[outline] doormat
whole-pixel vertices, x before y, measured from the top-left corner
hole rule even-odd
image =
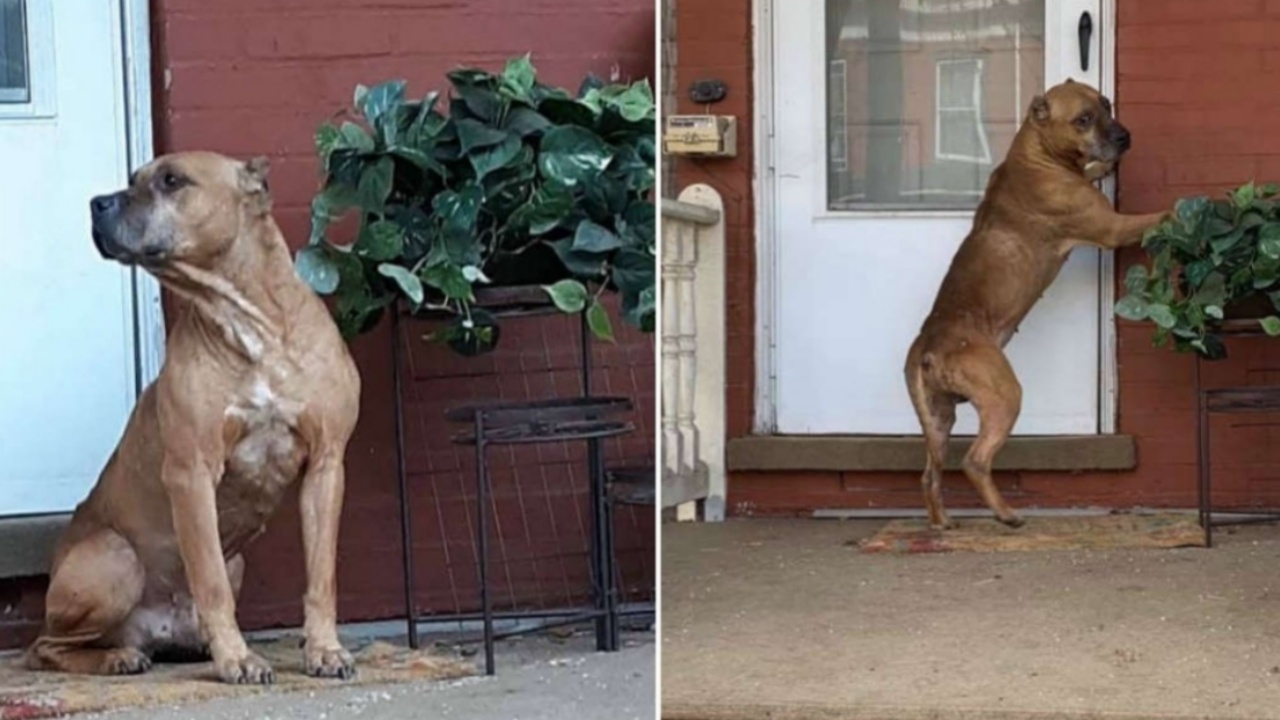
[[[892,520],[873,536],[858,543],[861,552],[903,554],[957,552],[978,552],[982,553],[1063,550],[1204,547],[1204,533],[1195,516],[1186,514],[1156,514],[1144,515],[1119,514],[1100,516],[1046,517],[1028,518],[1026,525],[1018,529],[1009,528],[992,519],[961,519],[955,528],[942,531],[932,530],[925,519]]]
[[[396,684],[417,681],[442,681],[474,675],[474,664],[428,650],[418,651],[376,640],[354,653],[358,670],[356,678],[347,681],[311,678],[303,674],[301,642],[298,636],[250,643],[251,648],[274,666],[276,682],[270,686],[228,685],[217,680],[210,662],[187,664],[158,664],[142,675],[105,677],[26,671],[18,654],[0,659],[0,720],[33,720],[89,712],[99,712],[164,705],[169,706],[217,699],[382,684]]]

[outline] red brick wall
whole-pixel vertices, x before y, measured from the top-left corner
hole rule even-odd
[[[1117,105],[1121,119],[1132,129],[1136,143],[1119,176],[1119,204],[1124,211],[1143,212],[1169,207],[1177,197],[1216,192],[1252,179],[1280,181],[1280,137],[1265,130],[1280,88],[1280,3],[1275,0],[1118,0]],[[1052,473],[1004,473],[997,479],[1010,501],[1023,506],[1189,506],[1195,503],[1195,421],[1191,358],[1152,348],[1148,326],[1124,322],[1119,326],[1120,430],[1138,438],[1139,467],[1135,472],[1078,474]],[[678,183],[708,182],[724,193],[729,212],[729,436],[738,438],[751,432],[754,371],[754,277],[752,77],[751,3],[746,0],[711,0],[678,5],[678,80],[682,86],[701,77],[720,77],[730,85],[730,101],[716,110],[737,115],[745,122],[738,159],[679,163]],[[822,507],[919,507],[918,476],[886,473],[735,473],[729,481],[729,510],[741,514],[804,514]],[[1280,470],[1276,469],[1280,432],[1252,417],[1251,424],[1214,420],[1214,480],[1216,501],[1224,505],[1280,504]],[[1233,341],[1231,361],[1206,366],[1206,384],[1280,381],[1280,343]],[[959,475],[950,475],[946,485],[950,505],[979,507],[980,501]],[[1136,250],[1120,254],[1118,277],[1143,254]]]
[[[631,81],[656,76],[655,0],[581,0],[577,2],[529,3],[518,0],[467,0],[451,3],[389,3],[370,0],[152,0],[155,134],[158,152],[205,148],[239,156],[270,155],[277,220],[292,245],[305,243],[318,168],[312,138],[316,127],[350,102],[354,85],[404,77],[413,96],[445,87],[445,72],[460,64],[500,67],[507,57],[532,51],[543,80],[575,89],[587,72]],[[471,453],[455,450],[441,421],[444,410],[466,400],[536,398],[577,393],[577,325],[566,317],[508,322],[498,353],[468,362],[418,340],[422,332],[410,333],[414,377],[407,390],[410,452],[408,460],[414,499],[418,599],[423,612],[473,608],[476,603],[470,528],[475,505]],[[548,446],[493,455],[495,505],[503,543],[494,543],[495,603],[551,606],[589,591],[584,527],[588,525],[582,450]],[[348,487],[339,552],[339,610],[343,620],[395,617],[402,610],[399,519],[395,467],[389,339],[385,325],[353,345],[364,383],[360,423],[348,455]],[[299,623],[304,583],[296,502],[291,498],[251,552],[239,616],[246,628]],[[654,452],[654,346],[651,338],[625,329],[616,346],[596,345],[595,390],[635,398],[637,432],[605,449],[608,464],[651,463]],[[653,589],[653,512],[623,508],[618,515],[618,548],[630,599],[644,599]],[[28,638],[39,615],[40,579],[0,584],[0,625],[0,647]]]

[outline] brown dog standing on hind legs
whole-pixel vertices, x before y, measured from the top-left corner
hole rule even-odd
[[[1126,215],[1116,212],[1092,182],[1111,172],[1130,144],[1130,133],[1112,117],[1110,102],[1092,87],[1069,80],[1034,99],[1003,164],[995,169],[975,214],[973,228],[960,247],[942,283],[934,304],[908,354],[905,370],[908,389],[925,437],[926,466],[921,482],[932,528],[951,527],[941,496],[941,474],[958,402],[972,401],[981,421],[978,435],[963,461],[963,469],[999,521],[1014,528],[1023,522],[1002,498],[991,477],[992,461],[1009,436],[1021,409],[1022,389],[1003,350],[1020,323],[1056,277],[1072,249],[1083,244],[1112,249],[1139,242],[1145,231],[1164,219],[1165,213]]]
[[[219,678],[230,683],[270,683],[274,675],[269,665],[246,646],[234,614],[244,568],[242,551],[262,530],[289,485],[298,480],[307,585],[305,600],[305,669],[312,676],[351,678],[353,659],[338,641],[335,612],[335,565],[344,483],[344,453],[357,419],[360,384],[355,365],[323,302],[296,276],[290,254],[272,215],[264,158],[245,163],[210,153],[188,153],[158,158],[135,173],[127,189],[91,200],[93,240],[103,257],[147,269],[181,300],[181,312],[169,335],[162,372],[140,397],[118,446],[87,499],[78,506],[55,551],[43,630],[25,656],[29,668],[80,673],[127,674],[146,671],[154,654],[211,655]]]

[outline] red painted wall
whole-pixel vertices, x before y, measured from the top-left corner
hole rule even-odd
[[[153,0],[154,110],[157,151],[208,149],[239,156],[269,155],[277,221],[293,246],[304,244],[309,232],[309,204],[319,179],[312,138],[317,126],[350,103],[354,85],[404,77],[413,96],[445,87],[445,72],[461,64],[500,68],[506,58],[531,51],[544,81],[575,89],[588,72],[629,81],[656,76],[654,0],[584,0],[534,4],[519,0],[467,0],[449,3],[389,3],[378,0]],[[418,599],[421,611],[470,610],[477,604],[471,529],[474,510],[474,465],[469,450],[449,444],[444,409],[471,400],[541,398],[577,394],[577,322],[565,317],[508,322],[497,353],[468,362],[420,341],[421,327],[408,335],[413,378],[407,389],[409,465],[414,501]],[[493,454],[495,507],[503,542],[494,542],[495,603],[547,607],[580,598],[590,590],[585,540],[588,523],[583,449],[553,445]],[[399,517],[395,468],[389,335],[385,325],[353,345],[363,378],[362,417],[348,454],[348,487],[339,552],[339,611],[344,621],[393,617],[402,611]],[[300,623],[304,580],[296,504],[292,497],[251,550],[239,616],[245,628]],[[655,349],[651,336],[621,330],[618,345],[595,344],[595,391],[634,398],[636,432],[606,447],[608,465],[653,464]],[[623,508],[618,514],[618,547],[628,599],[648,599],[654,586],[652,510]],[[42,578],[0,584],[0,648],[29,638],[39,617]]]
[[[1170,207],[1178,197],[1217,192],[1255,178],[1280,181],[1280,136],[1265,130],[1280,101],[1280,0],[1118,0],[1116,102],[1120,118],[1132,131],[1136,142],[1118,177],[1120,209],[1140,213]],[[729,100],[716,111],[739,116],[744,123],[737,159],[678,163],[678,184],[708,182],[724,194],[729,211],[729,382],[726,392],[730,438],[750,434],[753,408],[754,328],[753,129],[751,3],[746,0],[706,0],[677,4],[677,81],[683,86],[696,79],[716,77],[729,83]],[[1123,473],[1004,473],[997,479],[1008,498],[1019,506],[1190,506],[1195,504],[1195,401],[1191,358],[1150,347],[1150,327],[1121,321],[1119,328],[1120,430],[1137,438],[1139,468]],[[804,515],[816,508],[917,507],[921,502],[915,473],[734,473],[729,481],[730,512],[765,515]],[[1214,421],[1214,485],[1217,504],[1242,506],[1280,504],[1280,434],[1269,417],[1254,418]],[[1233,340],[1231,360],[1205,366],[1207,384],[1280,382],[1280,342]],[[954,506],[981,506],[980,500],[959,474],[946,478],[947,501]],[[1144,255],[1139,249],[1121,252],[1117,277]],[[698,110],[682,97],[682,111]]]

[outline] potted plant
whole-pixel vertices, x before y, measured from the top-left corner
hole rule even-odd
[[[1227,193],[1226,199],[1191,198],[1178,201],[1173,216],[1146,234],[1142,244],[1152,262],[1150,268],[1141,264],[1130,267],[1125,280],[1127,293],[1116,305],[1117,316],[1133,320],[1149,320],[1156,325],[1154,344],[1164,346],[1171,341],[1177,351],[1193,351],[1210,360],[1227,357],[1221,333],[1224,320],[1255,320],[1268,336],[1280,335],[1280,226],[1280,206],[1275,185],[1257,186],[1252,182]]]
[[[297,271],[318,293],[331,296],[338,325],[348,337],[370,330],[393,301],[404,300],[412,312],[433,311],[453,317],[444,331],[432,334],[460,352],[471,354],[492,349],[498,338],[496,323],[484,309],[484,287],[538,285],[562,312],[584,312],[595,336],[612,340],[612,324],[600,297],[606,289],[620,293],[623,320],[651,332],[655,313],[655,212],[651,194],[655,178],[655,106],[649,83],[605,84],[590,76],[575,94],[540,83],[528,55],[510,60],[500,74],[469,68],[448,73],[453,89],[447,97],[433,92],[421,100],[406,99],[404,80],[355,89],[353,121],[322,124],[315,137],[325,183],[313,200],[311,241],[296,256]],[[338,220],[354,214],[354,231],[334,238]]]

